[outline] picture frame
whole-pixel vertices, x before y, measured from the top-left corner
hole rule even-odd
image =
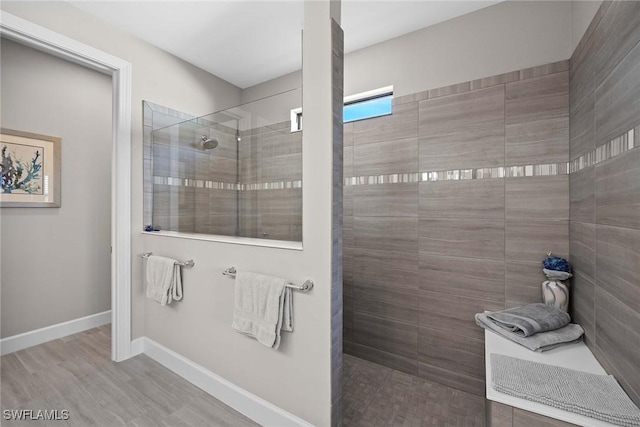
[[[7,208],[14,207],[21,208],[57,208],[61,206],[61,138],[15,130],[0,128],[0,170],[1,174],[0,191],[0,208]]]

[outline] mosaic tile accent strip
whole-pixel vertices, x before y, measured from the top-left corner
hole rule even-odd
[[[294,181],[285,181],[265,183],[249,184],[239,184],[240,188],[240,191],[269,190],[287,189],[296,188],[302,188],[302,180],[296,180]]]
[[[459,180],[469,179],[473,179],[473,169],[466,169],[464,170],[456,170],[440,171],[424,172],[420,174],[422,182],[429,181]]]
[[[183,178],[169,177],[154,176],[154,185],[165,185],[179,187],[204,188],[212,189],[235,190],[240,190],[240,185],[236,183],[230,183],[201,180]]]
[[[504,178],[505,168],[503,167],[498,167],[494,168],[465,169],[457,170],[435,171],[424,172],[420,173],[422,182],[448,181],[453,180],[485,179],[492,178]]]
[[[595,153],[595,162],[596,164],[621,154],[634,148],[635,138],[634,137],[635,129],[631,129],[626,133],[596,148]]]
[[[570,162],[570,173],[574,173],[579,171],[583,169],[595,165],[595,150],[581,156]]]
[[[405,173],[403,174],[395,174],[368,176],[348,177],[344,179],[344,183],[346,186],[357,185],[374,185],[379,184],[404,183],[419,182],[419,173]]]
[[[639,146],[640,126],[628,131],[608,142],[598,147],[594,150],[574,160],[570,164],[570,172],[574,173],[622,154]]]
[[[232,183],[182,178],[154,176],[153,184],[181,187],[216,189],[238,191],[273,190],[283,189],[302,188],[302,180],[246,184]]]
[[[344,186],[371,185],[397,183],[426,182],[449,181],[500,178],[566,175],[569,173],[569,163],[562,163],[527,165],[489,168],[462,169],[439,171],[429,171],[417,173],[394,174],[373,176],[366,176],[348,177],[344,179]]]
[[[569,172],[569,163],[565,162],[560,163],[544,164],[531,165],[515,166],[507,167],[507,177],[511,178],[518,177],[550,176],[563,175],[567,175]]]

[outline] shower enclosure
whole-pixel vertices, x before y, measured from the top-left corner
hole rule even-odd
[[[151,227],[163,231],[294,241],[302,241],[302,131],[291,131],[291,110],[301,106],[301,89],[296,89],[201,117],[191,119],[156,129],[151,132],[152,147],[151,178],[153,187],[151,205]]]

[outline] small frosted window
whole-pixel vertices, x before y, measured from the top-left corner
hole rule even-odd
[[[389,94],[384,96],[351,102],[344,105],[343,114],[343,122],[348,122],[370,118],[392,114],[392,102],[393,96]]]

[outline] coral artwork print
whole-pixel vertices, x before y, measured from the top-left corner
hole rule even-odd
[[[28,194],[39,195],[43,194],[43,179],[42,175],[44,147],[3,142],[0,146],[0,165],[2,193],[17,194]]]

